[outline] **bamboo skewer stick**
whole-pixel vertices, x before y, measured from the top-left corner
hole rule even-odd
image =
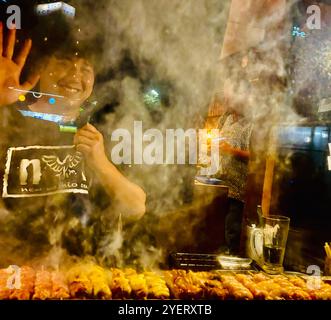
[[[328,243],[325,243],[324,249],[325,247],[326,254],[328,258],[331,258],[331,251],[330,247]]]

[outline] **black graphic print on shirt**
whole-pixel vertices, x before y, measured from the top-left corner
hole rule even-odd
[[[50,195],[60,193],[79,193],[88,194],[88,183],[84,168],[84,162],[81,154],[76,151],[74,146],[30,146],[28,147],[22,147],[8,148],[7,157],[3,186],[3,197],[20,198]]]

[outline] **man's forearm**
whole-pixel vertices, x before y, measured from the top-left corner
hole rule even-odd
[[[83,128],[79,129],[75,135],[74,140],[77,150],[84,155],[86,163],[93,173],[94,176],[104,188],[111,198],[112,205],[110,209],[114,209],[114,214],[117,215],[121,214],[124,220],[128,221],[133,220],[137,220],[142,217],[145,212],[145,208],[146,196],[144,191],[137,185],[131,182],[120,173],[107,157],[104,148],[103,136],[95,127],[88,123]]]
[[[223,153],[231,155],[235,157],[237,157],[244,160],[248,160],[250,156],[250,152],[247,150],[243,150],[239,148],[232,147],[230,144],[226,143],[221,143],[220,147],[220,151],[221,155]]]
[[[137,185],[128,180],[108,159],[99,164],[95,169],[95,173],[97,178],[111,198],[118,213],[122,213],[122,217],[126,220],[131,221],[140,219],[144,215],[146,208],[145,209],[146,196],[145,192]]]
[[[248,160],[250,156],[250,152],[246,150],[244,150],[233,148],[232,150],[232,154],[235,156],[244,160]]]

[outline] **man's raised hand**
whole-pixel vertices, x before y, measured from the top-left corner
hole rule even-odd
[[[39,79],[39,75],[31,75],[24,83],[20,84],[20,78],[32,45],[31,39],[26,40],[19,52],[15,55],[16,35],[16,29],[10,29],[8,33],[7,40],[4,39],[3,25],[0,21],[0,107],[11,104],[17,101],[18,97],[21,93],[17,90],[9,89],[12,88],[23,90],[31,90],[37,83]]]

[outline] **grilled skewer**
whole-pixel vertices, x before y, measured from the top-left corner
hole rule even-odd
[[[62,273],[58,272],[52,272],[51,276],[52,286],[52,299],[61,300],[70,298],[69,289]]]
[[[43,300],[50,299],[52,296],[52,284],[51,273],[47,271],[41,270],[36,273],[35,285],[33,299],[36,300]]]
[[[125,271],[125,275],[129,282],[131,289],[131,295],[133,299],[146,299],[148,295],[148,289],[146,281],[144,277],[144,274],[137,274],[136,270],[130,269],[126,269]]]
[[[87,275],[92,285],[92,294],[94,298],[101,299],[111,299],[112,295],[111,291],[109,287],[109,281],[107,272],[101,267],[94,264],[90,264],[86,266],[86,269]]]
[[[235,278],[234,276],[225,275],[221,277],[223,286],[229,291],[230,298],[237,300],[250,300],[254,299],[254,297],[250,290],[248,289]]]
[[[170,298],[170,293],[165,281],[161,276],[153,272],[145,272],[144,275],[148,289],[148,298],[151,299],[161,299],[161,300]]]
[[[224,300],[228,297],[228,290],[225,289],[220,281],[216,279],[213,279],[213,275],[211,273],[207,272],[189,272],[189,276],[191,277],[193,283],[201,288],[203,293],[203,298],[207,299],[211,299]]]
[[[93,285],[88,277],[86,267],[83,265],[76,265],[69,270],[67,274],[67,281],[69,286],[69,290],[71,298],[75,298],[79,299],[84,298],[88,298],[92,296],[93,289]]]
[[[113,299],[126,299],[130,298],[131,294],[131,288],[128,280],[125,276],[124,272],[123,271],[119,269],[114,268],[112,269],[111,270],[112,274],[112,278],[110,283],[110,287],[112,292]]]
[[[9,274],[7,269],[0,269],[0,300],[6,300],[10,299],[11,291],[12,291],[8,286],[8,280]]]
[[[182,270],[173,270],[171,271],[167,271],[164,273],[166,281],[169,288],[173,297],[177,299],[186,299],[190,300],[194,299],[198,299],[202,297],[202,290],[199,286],[195,285],[192,281],[187,275],[186,271]]]
[[[11,300],[28,300],[32,297],[34,292],[35,278],[35,272],[32,268],[27,266],[23,266],[20,270],[20,277],[21,287],[18,289],[14,288],[11,292],[10,297]]]

